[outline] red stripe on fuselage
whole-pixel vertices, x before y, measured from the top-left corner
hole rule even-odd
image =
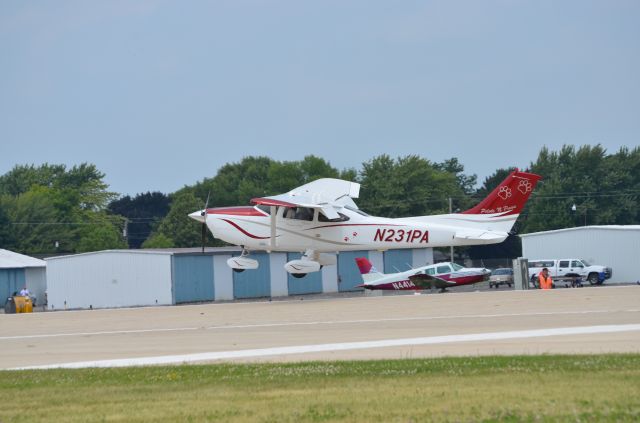
[[[371,223],[373,224],[335,224],[318,226],[306,229],[306,230],[310,230],[324,228],[334,227],[361,226],[406,226],[408,225],[396,224],[375,224]]]
[[[231,220],[225,219],[220,219],[228,223],[233,226],[247,236],[248,236],[254,239],[267,239],[271,238],[269,236],[265,237],[256,236],[256,235],[250,233]]]
[[[238,216],[255,216],[264,217],[269,215],[259,210],[254,207],[246,206],[240,206],[238,207],[233,207],[219,208],[207,209],[207,214],[218,214]]]

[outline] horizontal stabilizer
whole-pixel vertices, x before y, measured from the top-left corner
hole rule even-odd
[[[456,231],[455,238],[459,239],[488,241],[495,240],[500,240],[505,239],[508,235],[507,233],[490,231],[477,231],[465,229],[465,230]]]

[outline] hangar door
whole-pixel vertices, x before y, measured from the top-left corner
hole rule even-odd
[[[213,265],[213,257],[209,255],[204,256],[178,255],[173,255],[174,275],[173,279],[175,298],[175,303],[180,303],[206,301],[213,301],[215,297],[214,292]]]
[[[21,269],[0,269],[0,299],[2,299],[2,306],[7,298],[15,292],[19,292],[26,284],[25,279],[25,273],[24,269],[20,268]]]
[[[287,272],[288,286],[288,291],[289,295],[296,295],[316,293],[322,293],[322,271],[314,272],[308,274],[302,278],[296,278]],[[287,253],[287,261],[296,260],[301,258],[302,254],[298,253]]]
[[[340,292],[362,290],[362,289],[355,286],[364,283],[354,258],[360,257],[364,257],[368,258],[368,251],[351,251],[349,252],[340,252],[338,255],[338,287]]]
[[[233,271],[233,284],[234,298],[251,298],[268,297],[271,295],[270,282],[270,255],[266,253],[251,254],[249,257],[258,261],[259,265],[258,269],[252,270],[246,270],[240,273]]]
[[[384,253],[384,273],[393,273],[404,272],[411,269],[413,265],[413,250],[409,249],[389,250]]]

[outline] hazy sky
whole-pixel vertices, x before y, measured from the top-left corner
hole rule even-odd
[[[127,194],[157,190],[167,193],[215,174],[220,166],[248,155],[266,155],[278,160],[298,160],[311,153],[324,158],[337,168],[354,167],[384,152],[394,157],[415,154],[437,162],[455,155],[480,181],[499,167],[529,165],[544,144],[555,150],[564,144],[601,144],[610,151],[640,145],[640,1],[538,1],[325,1],[133,1],[39,1],[5,0],[0,1],[0,175],[18,164],[64,163],[68,165],[91,162],[104,172],[112,190]]]

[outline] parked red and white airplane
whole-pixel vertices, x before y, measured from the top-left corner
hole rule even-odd
[[[466,268],[455,263],[444,262],[421,267],[402,272],[390,274],[379,273],[367,258],[361,257],[355,259],[363,279],[364,284],[358,286],[371,290],[420,290],[438,288],[443,291],[449,287],[472,284],[488,280],[491,273],[487,268]]]
[[[305,253],[301,259],[287,262],[284,268],[295,277],[302,277],[311,272],[319,271],[322,266],[336,263],[335,253],[341,251],[402,249],[409,248],[474,245],[498,243],[504,241],[541,176],[515,170],[501,184],[476,206],[461,213],[399,218],[374,217],[358,209],[353,199],[358,198],[360,185],[353,182],[327,178],[314,181],[280,195],[252,199],[253,206],[208,208],[189,214],[192,218],[206,225],[215,237],[232,244],[243,246],[243,255],[228,260],[228,265],[236,271],[258,268],[258,261],[249,257],[250,250],[285,251],[300,251]]]

